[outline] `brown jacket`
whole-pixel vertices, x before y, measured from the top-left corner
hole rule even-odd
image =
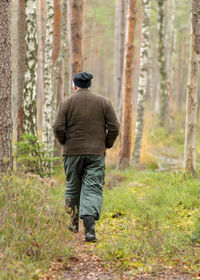
[[[102,96],[94,94],[88,89],[78,89],[76,93],[64,99],[61,103],[58,110],[55,122],[53,127],[55,136],[63,146],[63,154],[66,155],[92,154],[105,155],[105,149],[112,147],[119,132],[119,123],[118,121],[111,103],[108,99]]]

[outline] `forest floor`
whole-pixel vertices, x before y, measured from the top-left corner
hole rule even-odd
[[[82,226],[79,233],[74,234],[73,243],[74,249],[75,247],[74,256],[69,257],[69,264],[64,266],[60,265],[60,263],[54,263],[51,268],[49,272],[44,276],[39,279],[44,280],[56,279],[63,280],[182,280],[199,279],[198,274],[192,276],[191,273],[183,272],[181,267],[179,265],[175,268],[170,267],[167,269],[162,270],[162,268],[155,273],[150,274],[148,273],[142,273],[133,275],[133,271],[125,271],[117,269],[113,266],[114,267],[106,267],[105,261],[102,260],[99,256],[95,254],[95,245],[91,243],[85,243],[83,231],[83,227]]]

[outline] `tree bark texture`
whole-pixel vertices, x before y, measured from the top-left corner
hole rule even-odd
[[[195,43],[194,41],[195,52],[198,54],[200,54],[200,1],[196,0],[193,0],[192,3],[192,25],[194,37]]]
[[[47,3],[47,10],[46,31],[46,37],[45,58],[45,77],[44,75],[45,81],[45,102],[44,109],[43,130],[42,141],[45,146],[45,147],[50,154],[54,153],[53,152],[54,142],[54,137],[53,130],[52,128],[55,117],[56,105],[56,97],[53,92],[52,77],[52,55],[53,33],[53,21],[54,11],[53,0],[47,0],[46,5]]]
[[[38,76],[37,80],[38,106],[38,112],[37,121],[38,127],[39,137],[42,136],[42,132],[43,118],[44,112],[45,92],[44,78],[45,60],[45,46],[46,18],[46,0],[38,0],[38,51]]]
[[[12,136],[13,128],[12,124],[11,107],[11,52],[10,29],[10,1],[6,0],[1,0],[0,3],[0,62],[1,60],[0,69],[0,173],[6,172],[7,169],[10,168],[12,169],[13,160],[12,159]]]
[[[142,34],[142,38],[140,56],[140,74],[138,90],[138,97],[137,101],[136,118],[135,139],[134,141],[133,162],[134,164],[138,164],[139,162],[141,150],[142,140],[143,131],[144,117],[144,106],[147,88],[146,86],[147,82],[148,75],[149,57],[149,51],[150,29],[150,22],[151,4],[151,0],[142,0],[143,10],[143,17]]]
[[[164,26],[165,20],[165,11],[164,9],[165,5],[165,0],[158,0],[158,23],[159,43],[159,55],[158,59],[159,61],[160,81],[160,122],[162,126],[168,126],[169,118],[169,98],[168,94],[167,75],[166,59],[165,42],[165,30]]]
[[[197,120],[197,116],[198,102],[197,93],[198,71],[198,55],[196,51],[199,48],[196,46],[197,40],[195,40],[196,35],[195,30],[195,26],[193,25],[197,22],[194,19],[198,10],[198,0],[192,0],[192,24],[191,31],[190,60],[189,69],[188,82],[188,86],[186,104],[186,123],[185,136],[184,159],[184,166],[185,172],[190,172],[196,175],[196,140]]]
[[[124,61],[124,66],[123,89],[123,102],[122,119],[121,142],[119,161],[119,166],[129,165],[130,161],[131,151],[132,121],[132,102],[133,80],[132,76],[133,72],[133,67],[134,45],[135,21],[136,21],[135,17],[136,11],[136,0],[129,0],[128,7],[127,30],[126,37],[126,41]]]
[[[115,102],[115,106],[118,119],[121,119],[121,109],[122,101],[121,103],[122,95],[122,79],[123,73],[124,55],[125,35],[125,4],[124,0],[117,0],[116,3],[115,25],[115,37],[114,58],[114,82]]]
[[[67,33],[68,51],[68,56],[69,74],[68,91],[68,95],[71,95],[72,91],[72,32],[71,28],[72,14],[72,0],[68,0],[67,3]]]
[[[65,67],[66,45],[66,26],[67,20],[66,22],[67,10],[67,2],[66,0],[60,1],[54,0],[54,17],[53,46],[53,67],[52,71],[53,83],[53,88],[54,96],[56,96],[56,109],[64,97],[64,75]],[[55,140],[54,147],[56,151],[55,151],[54,155],[59,157],[61,152],[60,145],[56,139]]]
[[[82,29],[83,9],[83,0],[71,0],[71,29],[72,49],[72,53],[71,57],[72,61],[71,60],[72,68],[72,79],[75,75],[75,74],[82,71],[83,58],[82,57]]]
[[[36,10],[37,6],[36,5],[36,1],[26,0],[26,5],[25,10],[26,20],[25,24],[26,24],[25,32],[26,50],[25,78],[24,85],[23,96],[24,94],[23,107],[23,133],[29,133],[37,136],[37,125],[36,121],[37,115],[37,96],[36,92],[37,74],[37,51],[38,47],[37,34],[37,29]]]
[[[11,12],[12,16],[11,27],[11,54],[12,76],[12,113],[13,125],[14,139],[19,140],[22,133],[22,118],[23,112],[22,108],[23,100],[24,76],[25,64],[25,6],[25,0],[18,1],[11,1]]]

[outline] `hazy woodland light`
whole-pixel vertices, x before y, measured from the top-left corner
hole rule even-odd
[[[133,71],[133,65],[134,45],[135,23],[136,19],[135,17],[136,11],[136,0],[129,0],[128,7],[127,27],[125,51],[124,59],[125,59],[124,63],[123,84],[123,104],[122,115],[121,136],[121,140],[119,160],[119,166],[130,165],[131,148],[131,144],[132,128],[131,130],[132,122],[132,101],[133,81],[132,77]]]
[[[13,128],[12,124],[11,107],[11,53],[10,30],[10,1],[6,0],[2,0],[0,3],[0,39],[1,37],[0,44],[0,63],[1,61],[0,70],[0,173],[5,172],[8,168],[12,168],[13,161],[12,160],[12,136]]]
[[[48,152],[53,153],[54,143],[54,139],[53,128],[52,128],[55,117],[56,111],[56,95],[55,97],[53,93],[52,80],[52,55],[53,33],[53,19],[54,11],[53,0],[47,0],[46,4],[47,4],[46,30],[46,36],[45,57],[45,69],[44,73],[45,89],[45,100],[44,109],[43,130],[42,141],[46,148]]]
[[[198,72],[199,68],[198,61],[200,50],[200,42],[198,38],[200,29],[200,2],[197,0],[192,0],[191,21],[192,21],[191,26],[190,54],[189,68],[188,81],[188,86],[186,104],[186,121],[185,136],[184,159],[184,168],[186,172],[192,172],[195,176],[196,172],[196,141],[197,119],[197,113],[198,105],[197,92],[198,76]]]
[[[165,31],[166,31],[164,27],[165,19],[165,14],[164,5],[166,0],[157,0],[158,6],[158,31],[159,39],[158,37],[159,45],[159,51],[158,58],[159,62],[160,80],[160,121],[161,125],[167,127],[169,122],[169,97],[168,93],[167,74],[165,45]]]
[[[37,27],[36,10],[37,2],[30,0],[26,0],[25,14],[26,18],[25,38],[26,44],[26,58],[25,73],[24,88],[23,92],[24,96],[23,105],[23,133],[30,133],[37,136],[37,125],[36,121],[37,115],[37,106],[36,102],[37,98],[36,88],[37,76],[37,51],[38,47],[37,34]]]
[[[134,145],[133,158],[133,162],[134,164],[138,164],[139,162],[141,150],[142,140],[143,131],[144,117],[144,106],[147,88],[148,77],[149,57],[149,51],[150,45],[149,41],[150,37],[150,24],[151,4],[151,0],[142,0],[143,10],[143,17],[142,34],[142,38],[140,54],[140,73],[138,91],[137,107],[136,112],[136,119],[135,138]]]

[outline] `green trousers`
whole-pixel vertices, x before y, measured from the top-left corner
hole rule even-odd
[[[94,216],[97,221],[100,217],[102,207],[103,197],[103,190],[105,165],[105,160],[104,156],[89,154],[91,155],[80,155],[64,156],[64,165],[66,176],[66,181],[67,185],[65,195],[66,208],[75,211],[76,208],[79,213],[80,218],[83,218],[84,215],[90,215]]]

